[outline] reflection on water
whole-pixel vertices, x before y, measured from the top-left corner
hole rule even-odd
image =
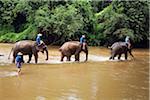
[[[32,59],[31,64],[23,64],[22,75],[16,78],[16,69],[15,64],[11,64],[12,56],[10,60],[7,59],[9,53],[11,49],[12,44],[0,44],[1,48],[0,49],[0,54],[4,54],[4,56],[0,56],[0,100],[148,100],[149,78],[149,51],[146,49],[137,49],[133,51],[135,58],[133,60],[130,56],[128,61],[124,61],[124,57],[122,57],[122,61],[115,60],[115,61],[108,61],[110,51],[106,48],[102,48],[90,47],[89,58],[88,62],[83,62],[85,58],[84,52],[81,55],[81,63],[74,62],[74,57],[72,57],[72,62],[60,62],[60,54],[57,47],[49,47],[49,60],[45,62],[45,55],[39,52],[39,63],[34,65],[34,56]],[[25,61],[28,61],[28,56],[25,56]]]
[[[0,78],[6,77],[17,76],[19,74],[15,71],[10,72],[6,71],[0,71]]]

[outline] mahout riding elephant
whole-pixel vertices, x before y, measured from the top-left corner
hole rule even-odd
[[[133,47],[129,48],[128,49],[128,44],[124,42],[116,42],[110,47],[111,51],[111,57],[108,59],[113,59],[114,61],[114,59],[118,54],[118,59],[120,60],[121,55],[124,54],[125,54],[125,59],[127,60],[128,55],[128,51],[130,55],[134,58],[134,57],[131,52],[132,48]]]
[[[10,58],[10,55],[13,50],[13,61],[11,62],[15,63],[15,59],[17,55],[18,52],[20,52],[24,55],[29,55],[29,61],[28,59],[27,63],[31,63],[30,62],[33,54],[35,58],[35,63],[39,62],[38,61],[38,53],[39,51],[43,53],[44,53],[45,50],[46,54],[46,60],[48,60],[48,49],[44,42],[43,41],[40,45],[36,45],[38,44],[34,41],[28,40],[24,40],[22,41],[16,42],[11,50],[11,51],[8,58]]]
[[[65,42],[59,49],[59,50],[61,53],[61,61],[63,61],[64,57],[67,57],[67,61],[70,61],[71,60],[71,56],[74,55],[75,55],[75,61],[79,61],[80,59],[80,53],[81,51],[85,52],[86,56],[85,62],[86,61],[88,60],[88,47],[87,43],[85,43],[81,44],[80,42],[76,41],[68,41],[70,42]]]

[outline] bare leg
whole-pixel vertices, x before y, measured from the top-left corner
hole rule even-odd
[[[21,68],[17,68],[19,69],[17,71],[19,76],[21,73]]]

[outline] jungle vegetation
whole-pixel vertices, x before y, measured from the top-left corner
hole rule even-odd
[[[149,39],[149,0],[0,0],[0,42],[14,42],[26,39],[35,40],[37,33],[41,32],[43,35],[42,39],[48,44],[56,45],[60,45],[67,41],[74,40],[78,40],[82,34],[85,34],[87,39],[88,44],[92,46],[102,46],[109,45],[117,41],[124,41],[124,39],[127,35],[131,37],[136,47],[148,47]]]

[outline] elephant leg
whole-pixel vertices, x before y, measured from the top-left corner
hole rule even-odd
[[[112,55],[109,59],[110,61],[112,59]]]
[[[113,57],[113,53],[111,49],[111,57],[109,59],[110,61]]]
[[[128,54],[129,53],[125,52],[125,60],[127,60]]]
[[[121,54],[119,54],[118,59],[119,61],[121,57]]]
[[[38,61],[38,54],[36,52],[34,55],[35,59],[35,63],[39,62]]]
[[[67,61],[71,61],[71,56],[67,56]]]
[[[79,61],[80,59],[79,58],[79,54],[78,54],[76,55],[75,56],[75,61]]]
[[[114,60],[114,59],[116,56],[115,52],[114,54],[113,52],[110,58]]]
[[[27,63],[30,63],[32,56],[32,54],[29,54],[29,61],[28,59]]]
[[[62,54],[61,55],[61,60],[60,61],[62,62],[65,56]]]

